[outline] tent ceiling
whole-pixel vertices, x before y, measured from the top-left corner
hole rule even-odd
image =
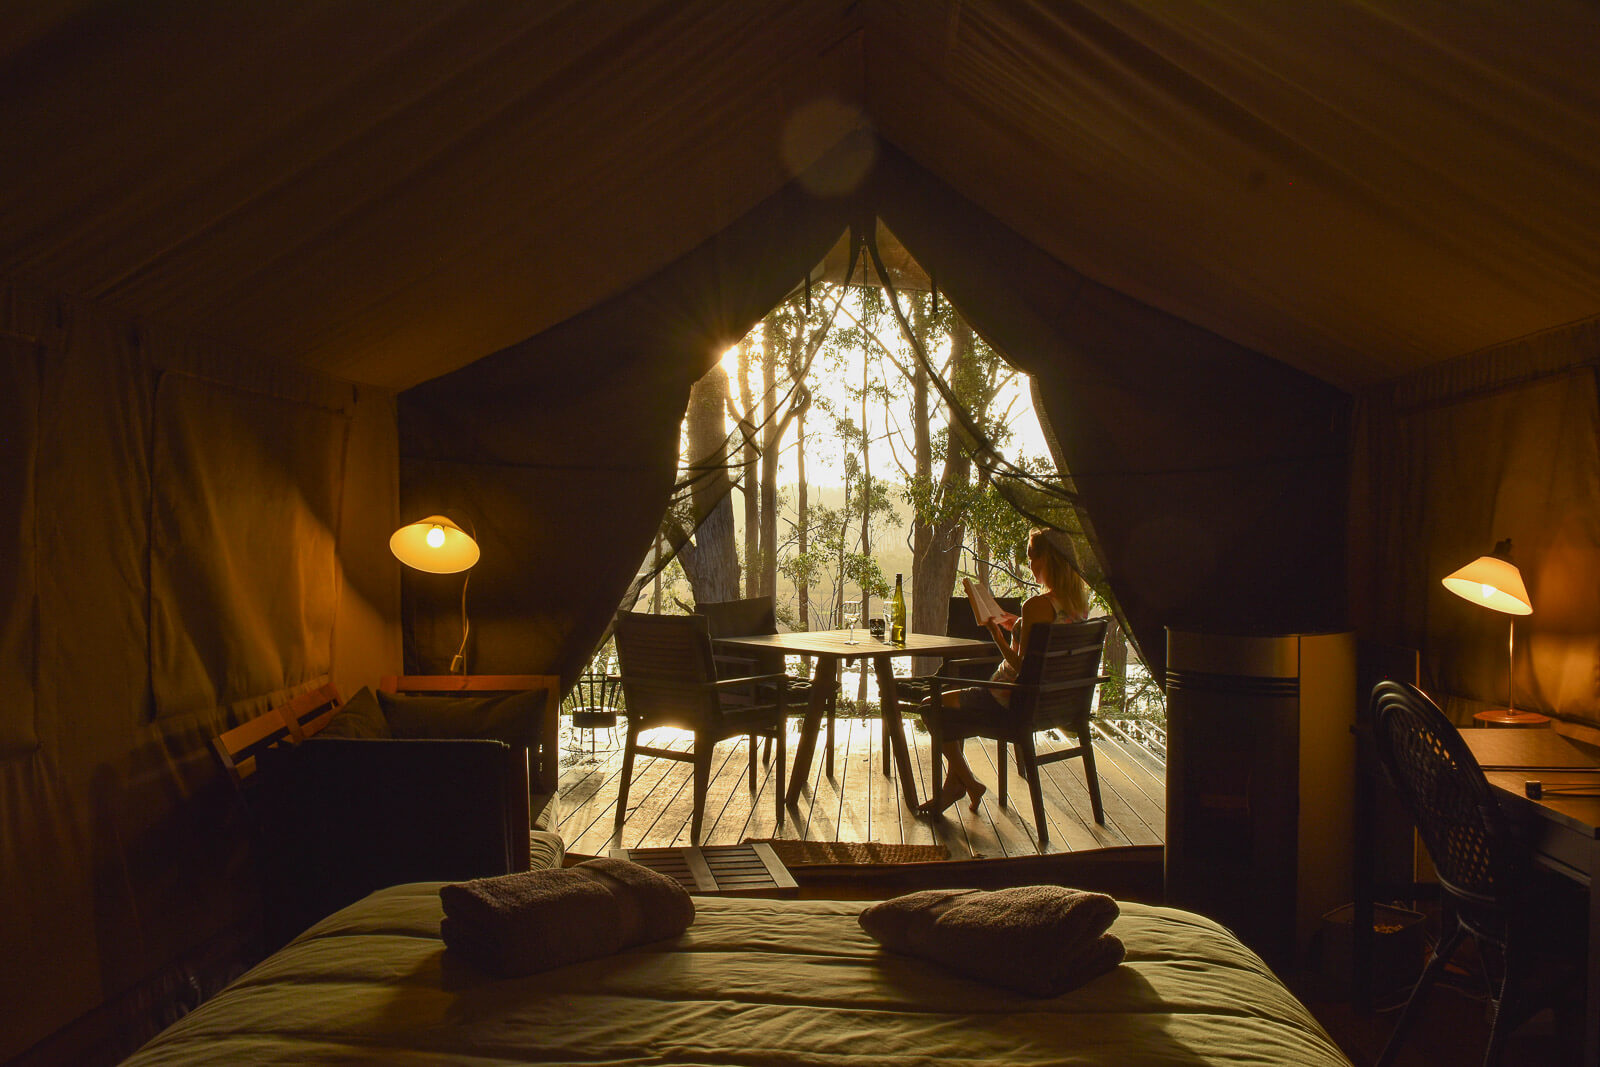
[[[1069,267],[1342,386],[1358,385],[1600,312],[1600,63],[1600,11],[1577,0],[1531,0],[1463,13],[1437,5],[1336,2],[1194,6],[1158,0],[997,3],[872,0],[503,4],[495,0],[274,3],[240,5],[63,5],[0,30],[0,234],[0,273],[108,301],[143,315],[362,381],[404,388],[520,341],[638,282],[754,206],[855,122],[849,107],[807,108],[822,97],[855,103],[885,138]]]

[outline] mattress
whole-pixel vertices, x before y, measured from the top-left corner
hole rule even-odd
[[[917,959],[886,953],[856,924],[862,901],[784,901],[697,897],[697,920],[680,938],[519,979],[493,981],[446,951],[437,935],[441,912],[434,882],[386,888],[325,919],[150,1042],[129,1065],[382,1063],[404,1065],[566,1063],[594,1065],[684,1064],[869,1065],[940,1064],[1348,1064],[1337,1045],[1260,960],[1218,924],[1188,912],[1127,903],[1112,930],[1127,944],[1126,963],[1068,995],[1034,1000],[955,976]]]

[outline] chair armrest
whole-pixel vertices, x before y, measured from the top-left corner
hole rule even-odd
[[[753,675],[721,679],[706,684],[715,689],[719,689],[737,686],[747,686],[765,683],[782,684],[788,682],[788,676],[784,671],[760,675]]]
[[[1109,679],[1104,676],[1097,678],[1088,678],[1044,685],[1032,685],[994,680],[975,679],[941,675],[927,676],[928,681],[947,682],[964,688],[977,687],[1016,690],[1034,690],[1041,693],[1050,693],[1096,685]]]
[[[957,665],[971,663],[992,663],[1002,660],[1002,654],[997,649],[990,654],[946,658],[941,667],[946,668]]]

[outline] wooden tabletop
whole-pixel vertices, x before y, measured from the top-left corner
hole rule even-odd
[[[872,637],[864,626],[854,629],[854,644],[847,644],[852,632],[844,629],[715,638],[715,643],[725,646],[763,650],[779,650],[789,654],[827,655],[851,657],[866,656],[875,658],[914,655],[941,656],[957,656],[963,653],[974,654],[997,651],[993,641],[966,638],[920,634],[909,634],[904,645],[894,645],[886,639]]]
[[[1598,762],[1593,752],[1588,752],[1553,730],[1504,730],[1481,728],[1468,728],[1459,732],[1484,771],[1577,768],[1594,768]]]

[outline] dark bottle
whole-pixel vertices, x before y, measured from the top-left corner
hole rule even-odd
[[[895,581],[895,588],[892,600],[892,606],[890,636],[891,643],[897,646],[905,646],[907,634],[907,621],[906,606],[902,586],[902,575],[897,573]]]

